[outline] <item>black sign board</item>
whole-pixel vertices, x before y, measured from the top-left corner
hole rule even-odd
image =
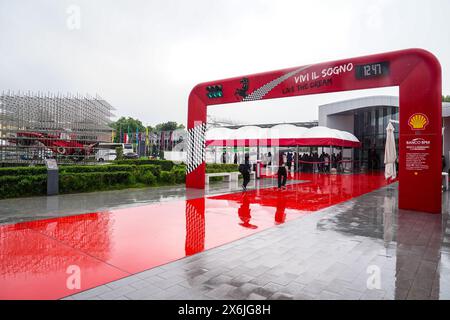
[[[58,167],[57,163],[55,159],[45,159],[45,162],[48,170],[57,170],[58,168]]]
[[[380,62],[362,65],[356,65],[355,72],[356,70],[356,78],[359,79],[365,79],[376,78],[386,76],[390,75],[389,74],[389,63],[390,62],[386,61],[384,62]]]

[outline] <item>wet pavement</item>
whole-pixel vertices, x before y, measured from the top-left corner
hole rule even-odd
[[[138,201],[130,207],[125,198],[144,199],[145,189],[141,198],[126,196],[112,203],[122,208],[106,211],[46,220],[0,226],[1,283],[0,296],[10,298],[15,293],[49,299],[67,296],[70,291],[66,287],[51,291],[52,284],[66,284],[68,263],[81,267],[81,285],[80,292],[65,299],[450,299],[450,227],[448,223],[448,193],[444,193],[444,215],[434,215],[397,210],[397,184],[386,186],[381,176],[312,176],[302,175],[283,192],[271,187],[274,181],[262,179],[264,187],[243,194],[221,184],[211,189],[208,197],[199,197],[198,193],[173,190],[172,194],[162,191],[160,195],[164,200],[144,205]],[[47,290],[35,293],[44,280],[47,284]],[[41,206],[40,215],[55,214]],[[36,216],[31,215],[26,219],[35,220]]]
[[[61,217],[85,213],[106,211],[107,210],[141,206],[147,204],[189,199],[201,197],[205,195],[211,195],[241,191],[240,183],[222,183],[224,182],[211,183],[204,191],[200,190],[189,190],[188,194],[184,185],[161,187],[153,187],[138,189],[131,189],[60,195],[47,197],[47,196],[8,199],[0,200],[0,224],[8,224],[26,221],[38,220]],[[276,185],[276,179],[251,180],[247,188],[250,190],[257,188],[264,188]],[[302,181],[293,179],[288,181],[287,184],[298,183]]]
[[[397,183],[365,195],[302,217],[233,242],[99,287],[71,296],[66,299],[372,299],[450,299],[450,228],[448,217],[448,192],[444,196],[445,209],[443,215],[435,215],[397,210]]]

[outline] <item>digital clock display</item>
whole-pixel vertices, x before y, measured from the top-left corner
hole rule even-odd
[[[355,72],[356,70],[356,78],[359,79],[363,79],[380,77],[389,75],[389,63],[390,62],[386,61],[385,62],[381,62],[362,65],[356,65]]]

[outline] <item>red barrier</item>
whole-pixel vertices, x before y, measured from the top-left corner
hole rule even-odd
[[[232,103],[324,93],[394,86],[399,86],[400,98],[399,171],[399,208],[434,213],[441,213],[441,169],[442,139],[441,67],[437,59],[429,52],[419,49],[405,50],[274,71],[203,83],[194,87],[189,96],[188,121],[187,176],[185,185],[189,188],[205,188],[205,140],[207,105]]]

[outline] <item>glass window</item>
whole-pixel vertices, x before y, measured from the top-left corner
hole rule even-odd
[[[364,115],[364,133],[367,134],[371,134],[370,126],[371,120],[371,113],[369,112],[365,112]]]
[[[391,119],[396,120],[398,120],[398,108],[394,107],[392,107],[391,110]]]
[[[377,128],[376,124],[377,116],[377,112],[375,111],[378,111],[374,109],[372,110],[371,111],[371,129],[370,133],[372,134],[376,134],[376,130]]]
[[[385,131],[387,126],[389,122],[388,115],[388,111],[386,107],[384,107],[383,110],[383,132],[387,132]]]

